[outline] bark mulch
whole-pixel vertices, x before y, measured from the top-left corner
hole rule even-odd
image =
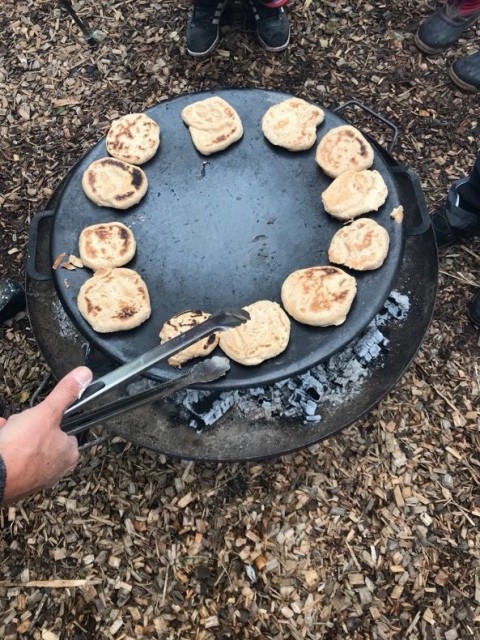
[[[0,637],[49,640],[150,638],[206,640],[230,638],[396,640],[462,640],[480,637],[480,539],[479,334],[466,318],[466,302],[480,285],[478,239],[456,245],[441,256],[439,301],[426,342],[398,385],[367,417],[320,445],[269,463],[219,465],[173,461],[115,438],[84,453],[77,471],[54,488],[0,512]],[[451,182],[469,171],[479,149],[478,96],[461,92],[448,81],[447,68],[456,57],[472,52],[478,44],[474,28],[451,52],[427,59],[415,47],[412,38],[419,20],[432,10],[424,2],[291,1],[292,44],[284,54],[274,55],[260,50],[246,12],[237,4],[226,15],[219,49],[208,60],[196,61],[186,56],[184,40],[188,1],[75,1],[80,16],[107,36],[96,48],[89,48],[78,28],[54,0],[4,0],[0,12],[0,274],[15,276],[23,274],[29,220],[43,206],[68,170],[105,133],[112,118],[133,111],[141,111],[169,97],[206,88],[248,86],[283,90],[332,108],[354,97],[397,124],[401,133],[393,156],[418,172],[431,210],[443,202]],[[0,402],[2,411],[24,409],[49,368],[37,348],[25,313],[0,328]],[[388,144],[389,130],[372,121],[364,123],[382,143]]]

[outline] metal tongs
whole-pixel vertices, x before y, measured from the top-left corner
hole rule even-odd
[[[137,358],[94,381],[86,388],[81,398],[66,411],[61,426],[70,435],[76,435],[101,422],[155,400],[161,399],[186,387],[213,381],[226,373],[229,368],[229,362],[227,358],[217,356],[199,363],[190,369],[188,373],[132,396],[113,401],[96,409],[76,415],[78,410],[128,381],[137,375],[147,370],[159,362],[168,358],[212,333],[232,328],[244,323],[250,318],[249,313],[242,309],[227,310],[211,317],[202,323],[143,354]]]

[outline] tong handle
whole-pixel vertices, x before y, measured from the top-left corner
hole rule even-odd
[[[153,366],[159,362],[168,358],[201,339],[215,332],[235,327],[247,321],[250,316],[243,308],[236,310],[228,310],[210,317],[205,321],[171,339],[167,343],[161,344],[130,362],[94,381],[86,388],[81,398],[64,413],[65,418],[77,410]]]

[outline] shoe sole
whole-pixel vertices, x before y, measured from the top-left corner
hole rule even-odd
[[[272,47],[268,45],[267,44],[261,37],[257,31],[257,37],[259,41],[263,48],[269,52],[280,52],[284,50],[289,46],[290,40],[290,32],[286,42],[278,47]]]
[[[191,50],[187,47],[187,51],[189,55],[195,58],[200,58],[208,56],[210,54],[217,48],[220,38],[219,34],[218,34],[215,41],[214,42],[206,51],[202,52],[195,52]]]
[[[414,40],[416,47],[424,53],[432,55],[439,54],[448,49],[448,47],[442,48],[434,48],[430,47],[423,42],[420,38],[417,31],[415,35]]]
[[[473,92],[479,92],[480,88],[470,84],[461,79],[454,71],[453,67],[450,67],[449,72],[448,72],[451,79],[454,83],[456,85],[460,88],[466,91]]]

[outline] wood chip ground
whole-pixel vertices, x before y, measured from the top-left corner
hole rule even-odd
[[[0,512],[0,637],[6,640],[140,639],[145,638],[208,640],[231,638],[362,640],[462,640],[480,637],[480,540],[479,333],[466,318],[466,302],[480,286],[480,239],[452,246],[441,258],[439,299],[433,323],[422,349],[397,386],[370,415],[321,445],[269,463],[219,465],[176,462],[116,439],[84,453],[76,472],[53,489]],[[89,48],[78,28],[54,0],[4,0],[0,8],[0,274],[15,276],[23,274],[29,220],[41,209],[66,173],[106,131],[112,118],[133,111],[141,111],[171,96],[207,88],[248,86],[278,89],[333,108],[354,96],[396,124],[400,135],[393,156],[418,171],[430,209],[440,206],[452,182],[470,170],[479,148],[478,95],[460,92],[448,81],[447,68],[457,58],[479,47],[475,27],[448,53],[427,59],[416,50],[412,39],[418,22],[432,10],[425,3],[408,0],[368,3],[352,0],[291,2],[292,46],[279,56],[262,51],[240,4],[226,15],[219,50],[205,61],[192,60],[184,52],[188,1],[75,1],[75,8],[91,28],[101,29],[107,37],[95,48]],[[39,353],[25,313],[0,328],[0,413],[24,408],[49,369]],[[359,122],[386,145],[390,134],[381,123]]]

